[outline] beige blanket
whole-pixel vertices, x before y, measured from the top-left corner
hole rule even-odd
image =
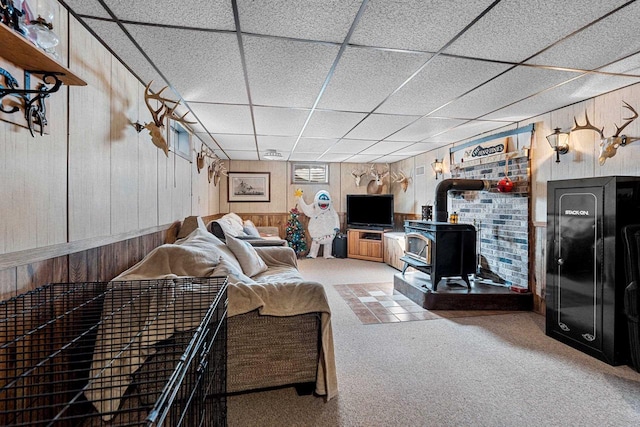
[[[199,324],[199,316],[180,316],[180,310],[205,311],[212,301],[213,295],[207,288],[198,288],[192,291],[198,293],[197,297],[184,290],[177,292],[170,279],[180,277],[208,277],[220,275],[228,276],[230,285],[228,292],[228,316],[243,314],[257,309],[262,315],[289,316],[313,312],[321,312],[321,345],[316,387],[316,392],[330,399],[337,394],[337,382],[329,307],[323,285],[316,283],[293,280],[297,275],[284,275],[286,282],[265,282],[269,278],[263,274],[255,278],[263,283],[259,283],[243,275],[238,264],[225,245],[207,231],[198,228],[186,238],[169,245],[163,245],[153,250],[140,262],[114,279],[115,282],[151,279],[168,279],[168,286],[163,286],[161,292],[146,292],[120,311],[117,315],[104,318],[96,339],[96,352],[91,368],[91,380],[85,391],[86,396],[107,421],[113,417],[110,412],[116,411],[134,373],[155,351],[153,345],[177,331],[189,330]],[[290,260],[274,258],[271,248],[257,251],[271,269],[284,270]],[[117,283],[117,292],[127,297],[134,296],[139,291],[137,282]],[[105,299],[104,313],[108,314],[117,309],[118,299]]]

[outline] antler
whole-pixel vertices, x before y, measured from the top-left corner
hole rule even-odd
[[[151,93],[150,88],[153,81],[150,81],[145,88],[144,98],[147,106],[153,118],[153,122],[146,123],[144,126],[149,131],[153,144],[162,149],[166,156],[168,156],[169,148],[166,140],[161,129],[164,127],[164,120],[167,115],[173,120],[181,123],[190,124],[194,124],[197,122],[190,122],[185,119],[188,112],[181,116],[176,115],[175,111],[181,101],[175,101],[161,96],[162,92],[167,88],[167,85],[156,94]],[[149,102],[150,99],[156,100],[160,102],[160,107],[156,110]],[[167,103],[174,103],[173,107],[167,106]]]
[[[164,125],[164,118],[168,115],[173,120],[181,123],[190,124],[195,124],[196,122],[187,121],[185,118],[188,113],[188,111],[180,117],[174,112],[180,104],[179,100],[177,101],[167,98],[161,96],[162,92],[169,86],[164,87],[156,94],[151,93],[150,88],[153,81],[150,81],[147,85],[145,89],[144,99],[147,106],[152,115],[153,120],[156,126],[161,127]],[[154,109],[149,102],[150,99],[156,100],[160,102],[160,106],[158,109]],[[169,108],[168,103],[174,104]]]
[[[391,173],[391,177],[394,182],[398,182],[399,183],[404,181],[408,179],[402,171],[400,171],[398,176],[395,172]]]
[[[624,118],[625,122],[620,128],[616,125],[616,133],[612,136],[614,137],[618,137],[624,128],[625,128],[632,122],[639,117],[639,116],[635,109],[630,105],[624,101],[621,101],[625,104],[624,105],[623,107],[628,109],[629,110],[633,113],[632,117],[626,118]]]
[[[573,131],[582,130],[592,130],[598,132],[600,135],[601,139],[604,139],[604,127],[600,129],[592,125],[589,121],[588,116],[586,110],[585,113],[586,125],[578,125],[577,119],[574,116],[574,120],[575,126],[571,129],[572,133]]]
[[[391,174],[391,176],[394,181],[394,182],[399,183],[403,191],[406,192],[407,189],[410,181],[413,180],[411,176],[407,177],[404,173],[403,171],[399,171],[399,175],[395,173],[395,172]]]

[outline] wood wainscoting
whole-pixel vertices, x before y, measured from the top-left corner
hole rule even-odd
[[[39,252],[43,254],[18,256],[0,255],[0,301],[31,290],[48,283],[88,281],[108,281],[139,261],[154,248],[164,243],[169,226],[149,233],[89,248],[77,249],[83,245],[69,244],[55,250],[41,250],[29,251],[35,253]],[[286,238],[286,227],[289,216],[288,212],[281,213],[238,213],[243,219],[252,221],[257,226],[271,226],[278,227],[280,237]],[[421,218],[419,214],[394,213],[395,231],[403,231],[404,220]],[[339,213],[341,230],[346,232],[346,213]],[[301,213],[299,219],[306,230],[309,218]],[[222,216],[223,214],[203,216],[205,223]],[[306,237],[309,248],[311,241],[308,232]]]
[[[35,289],[48,283],[78,282],[89,281],[108,281],[139,261],[154,248],[163,244],[165,240],[166,229],[112,243],[92,248],[6,268],[0,270],[0,300],[4,300],[25,292]]]

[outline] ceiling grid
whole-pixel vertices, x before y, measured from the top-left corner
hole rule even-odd
[[[184,0],[178,9],[173,1],[125,2],[118,0],[59,0],[145,85],[152,80],[154,92],[167,85],[197,122],[192,128],[196,137],[224,159],[259,160],[268,149],[275,149],[291,160],[371,163],[401,159],[514,126],[518,122],[601,94],[640,82],[640,37],[634,27],[640,18],[640,3],[635,0],[554,0],[322,0],[293,2],[285,0]]]

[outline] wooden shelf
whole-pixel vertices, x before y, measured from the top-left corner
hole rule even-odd
[[[40,71],[60,73],[59,79],[66,85],[85,86],[86,82],[67,68],[59,63],[39,48],[4,24],[0,24],[0,56],[6,60],[25,70],[36,74]]]

